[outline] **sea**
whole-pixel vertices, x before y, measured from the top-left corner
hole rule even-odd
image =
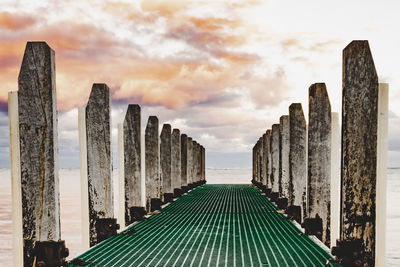
[[[80,174],[79,169],[60,169],[59,173],[60,183],[61,235],[70,251],[70,259],[82,253],[81,242],[81,236],[80,189]],[[393,267],[400,266],[400,182],[400,168],[390,168],[387,173],[387,242],[387,266]],[[9,169],[0,169],[0,266],[13,266],[12,261],[12,237],[11,204],[11,178]],[[208,183],[215,184],[250,184],[251,176],[251,169],[220,169],[210,168],[206,170],[206,178]],[[116,169],[113,173],[114,187],[115,214],[118,214],[118,174]]]

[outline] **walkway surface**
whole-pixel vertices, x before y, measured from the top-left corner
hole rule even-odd
[[[165,207],[159,214],[151,215],[148,219],[141,221],[126,229],[122,234],[112,237],[92,248],[78,257],[86,262],[90,262],[89,266],[196,266],[303,266],[339,266],[330,263],[331,256],[307,236],[304,236],[296,226],[282,214],[277,212],[276,206],[255,187],[248,185],[204,185],[191,191]]]

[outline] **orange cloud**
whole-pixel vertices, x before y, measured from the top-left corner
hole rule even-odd
[[[174,0],[143,0],[141,4],[141,7],[143,11],[148,12],[158,12],[161,16],[168,17],[172,17],[178,12],[185,10],[188,6],[189,5],[188,1]]]
[[[5,12],[1,12],[0,15],[0,26],[5,28],[9,30],[20,30],[26,28],[35,24],[36,20],[35,18],[29,15],[24,14],[20,14]]]

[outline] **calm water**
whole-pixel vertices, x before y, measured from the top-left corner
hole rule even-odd
[[[66,240],[67,247],[70,249],[70,256],[74,257],[82,252],[80,234],[81,229],[80,220],[80,191],[79,170],[75,169],[62,169],[60,172],[60,195],[62,239]],[[388,169],[388,190],[387,195],[388,199],[387,216],[387,266],[400,266],[400,257],[398,253],[400,250],[400,204],[400,169]],[[0,266],[12,266],[12,243],[11,220],[11,182],[9,169],[0,169]],[[213,169],[207,169],[207,179],[209,183],[237,183],[241,184],[250,183],[251,170]],[[117,173],[115,170],[114,175],[114,189],[117,190]],[[116,204],[119,200],[115,198]]]

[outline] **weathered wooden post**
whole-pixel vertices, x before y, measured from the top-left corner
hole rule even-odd
[[[259,186],[261,190],[265,190],[266,188],[265,183],[266,185],[267,173],[267,165],[266,161],[267,155],[267,145],[266,134],[264,133],[261,138],[260,141],[260,150],[261,162],[260,169]]]
[[[340,180],[340,135],[339,114],[336,112],[332,112],[331,115],[331,152],[331,248],[336,245],[336,240],[340,238],[340,187],[341,189]]]
[[[135,221],[142,220],[146,212],[142,199],[141,174],[141,109],[139,105],[130,104],[128,107],[125,118],[120,130],[119,138],[121,138],[121,143],[122,147],[119,147],[119,160],[122,164],[118,168],[121,174],[120,179],[120,204],[120,212],[125,223],[125,226],[129,225]]]
[[[387,196],[387,161],[388,139],[388,127],[389,105],[389,85],[386,83],[379,83],[378,112],[378,126],[377,141],[377,174],[376,197],[376,242],[375,263],[377,267],[386,266],[386,230],[387,208],[386,204]]]
[[[308,142],[308,216],[304,222],[306,234],[315,235],[324,243],[329,247],[330,245],[330,225],[331,203],[330,192],[331,170],[331,107],[326,87],[324,83],[317,83],[309,86],[309,109]]]
[[[161,182],[159,166],[160,166],[159,159],[160,161],[159,144],[159,138],[158,134],[159,130],[158,118],[155,116],[150,116],[148,120],[145,132],[145,158],[146,194],[146,210],[151,212],[160,209],[162,204],[161,195]]]
[[[14,266],[32,266],[34,262],[47,264],[47,266],[60,266],[68,255],[68,251],[65,247],[65,242],[61,240],[60,223],[59,195],[58,157],[56,91],[55,84],[55,58],[54,51],[44,42],[28,42],[25,51],[18,79],[18,92],[9,93],[10,157],[11,161],[12,193],[13,201],[14,253]]]
[[[187,177],[188,189],[192,189],[193,187],[193,147],[193,139],[190,137],[188,137],[187,140]]]
[[[114,216],[112,181],[112,172],[111,143],[110,92],[107,84],[93,84],[92,89],[86,109],[80,109],[79,124],[80,137],[86,136],[86,142],[81,140],[80,145],[81,154],[86,154],[86,160],[81,156],[81,168],[86,169],[88,172],[81,177],[82,182],[88,190],[82,193],[82,206],[89,209],[84,216],[82,220],[82,227],[84,232],[89,227],[89,244],[92,246],[100,242],[117,233],[119,227]],[[82,239],[87,239],[87,236],[83,236]],[[84,143],[87,146],[83,147]]]
[[[368,41],[352,41],[343,51],[343,73],[342,132],[342,166],[341,179],[342,183],[341,224],[341,239],[333,251],[342,261],[343,265],[356,264],[356,261],[361,261],[363,266],[374,266],[375,264],[380,266],[381,262],[377,262],[378,257],[376,249],[379,217],[377,219],[377,175],[379,168],[377,155],[378,137],[382,137],[378,132],[378,106],[379,90],[378,79],[369,46]],[[388,130],[382,128],[383,132]],[[386,148],[381,150],[386,152]]]
[[[271,144],[272,130],[270,129],[269,128],[266,132],[266,145],[264,149],[266,150],[266,160],[265,158],[266,166],[266,178],[265,180],[266,190],[265,192],[267,196],[271,196],[270,195],[272,191],[272,183],[271,179],[272,167],[271,148]]]
[[[260,137],[257,143],[257,181],[259,185],[263,180],[262,178],[263,172],[263,146],[262,137]]]
[[[188,139],[186,134],[182,134],[181,137],[181,183],[182,193],[183,193],[187,192],[189,188],[188,185]]]
[[[290,191],[289,198],[289,206],[286,212],[298,222],[301,223],[303,217],[307,216],[306,203],[307,170],[307,159],[306,144],[307,140],[306,131],[306,123],[302,107],[300,103],[295,103],[290,105],[289,110],[289,121],[290,139],[289,162],[289,175],[290,183],[289,187]]]
[[[206,182],[206,173],[205,168],[206,170],[205,159],[205,149],[202,145],[201,148],[201,166],[202,164],[201,173],[202,173],[201,180],[201,184],[205,184]]]
[[[255,144],[252,149],[252,183],[255,184],[256,180],[256,144]]]
[[[171,163],[171,124],[164,124],[161,132],[160,139],[160,156],[161,176],[161,180],[163,184],[162,191],[163,196],[162,197],[165,203],[171,202],[173,199],[173,192],[172,183],[171,170],[172,172]]]
[[[192,142],[193,143],[192,152],[192,166],[193,170],[192,183],[192,187],[194,188],[196,187],[197,177],[197,143],[194,139]]]
[[[173,193],[174,197],[178,197],[182,194],[181,189],[181,137],[180,130],[178,129],[173,129],[171,139],[171,173],[172,185]]]
[[[284,115],[280,117],[279,142],[279,178],[281,182],[281,190],[280,192],[281,196],[278,207],[282,209],[286,209],[288,204],[289,190],[289,186],[290,182],[289,177],[289,156],[290,144],[289,139],[290,135],[289,126],[289,116]]]
[[[273,124],[272,127],[270,140],[270,144],[271,158],[270,156],[271,162],[271,167],[270,178],[272,187],[271,188],[272,192],[270,196],[271,200],[276,203],[277,203],[279,196],[280,189],[279,172],[279,131],[280,127],[279,124]]]

